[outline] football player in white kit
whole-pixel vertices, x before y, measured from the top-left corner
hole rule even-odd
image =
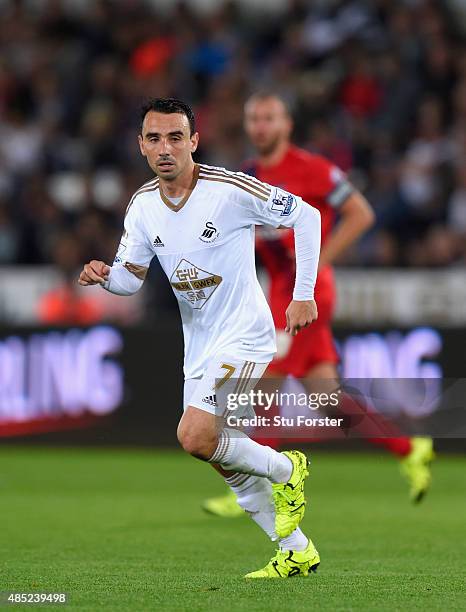
[[[219,416],[226,415],[226,406],[221,405],[219,389],[228,380],[236,393],[247,393],[264,373],[276,350],[274,325],[270,311],[256,276],[254,256],[254,225],[294,228],[295,233],[296,277],[293,298],[287,310],[287,332],[294,335],[317,318],[314,290],[320,249],[320,213],[294,195],[241,173],[195,163],[192,157],[199,140],[192,108],[177,99],[151,99],[142,109],[142,124],[139,139],[140,150],[156,176],[136,191],[127,208],[122,239],[113,266],[94,260],[84,266],[79,278],[81,286],[100,284],[107,290],[118,295],[131,295],[141,287],[152,259],[156,254],[178,300],[182,321],[185,345],[184,372],[185,377],[184,412],[178,427],[178,438],[185,451],[215,467],[235,493],[240,505],[280,548],[264,568],[247,574],[248,578],[288,577],[307,574],[319,565],[320,557],[312,542],[299,528],[305,509],[304,481],[308,473],[308,461],[300,451],[279,452],[255,442],[237,429],[226,426],[224,418],[219,428]]]

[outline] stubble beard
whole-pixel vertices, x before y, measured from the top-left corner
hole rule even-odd
[[[273,154],[277,148],[280,142],[280,136],[276,136],[273,140],[263,144],[254,144],[253,142],[255,148],[257,152],[260,156],[267,156]]]

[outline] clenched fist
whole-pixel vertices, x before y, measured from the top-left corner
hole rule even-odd
[[[92,261],[84,265],[83,269],[79,276],[78,283],[83,286],[86,286],[98,284],[102,284],[108,280],[108,276],[111,268],[106,264],[102,261],[92,260]]]
[[[299,330],[308,326],[318,317],[317,306],[315,300],[305,301],[297,301],[293,300],[289,305],[286,311],[286,317],[287,325],[285,331],[293,336],[296,336]]]

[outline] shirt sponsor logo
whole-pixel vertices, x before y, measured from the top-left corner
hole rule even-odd
[[[199,237],[200,240],[204,242],[209,243],[214,242],[218,238],[219,234],[218,230],[214,226],[209,220],[205,225],[205,228]]]
[[[288,216],[296,209],[297,203],[295,196],[283,190],[276,188],[272,202],[271,210],[280,212],[280,216]]]
[[[165,246],[160,237],[160,236],[157,235],[153,242],[153,246],[156,247],[161,247]]]
[[[170,278],[170,282],[175,293],[179,301],[186,301],[195,309],[201,309],[216,290],[218,286],[222,281],[222,277],[202,269],[182,258]]]

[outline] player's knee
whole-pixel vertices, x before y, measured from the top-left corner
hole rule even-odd
[[[207,461],[213,456],[218,444],[218,437],[204,430],[188,429],[180,425],[177,432],[178,440],[185,451],[193,456],[202,460]]]

